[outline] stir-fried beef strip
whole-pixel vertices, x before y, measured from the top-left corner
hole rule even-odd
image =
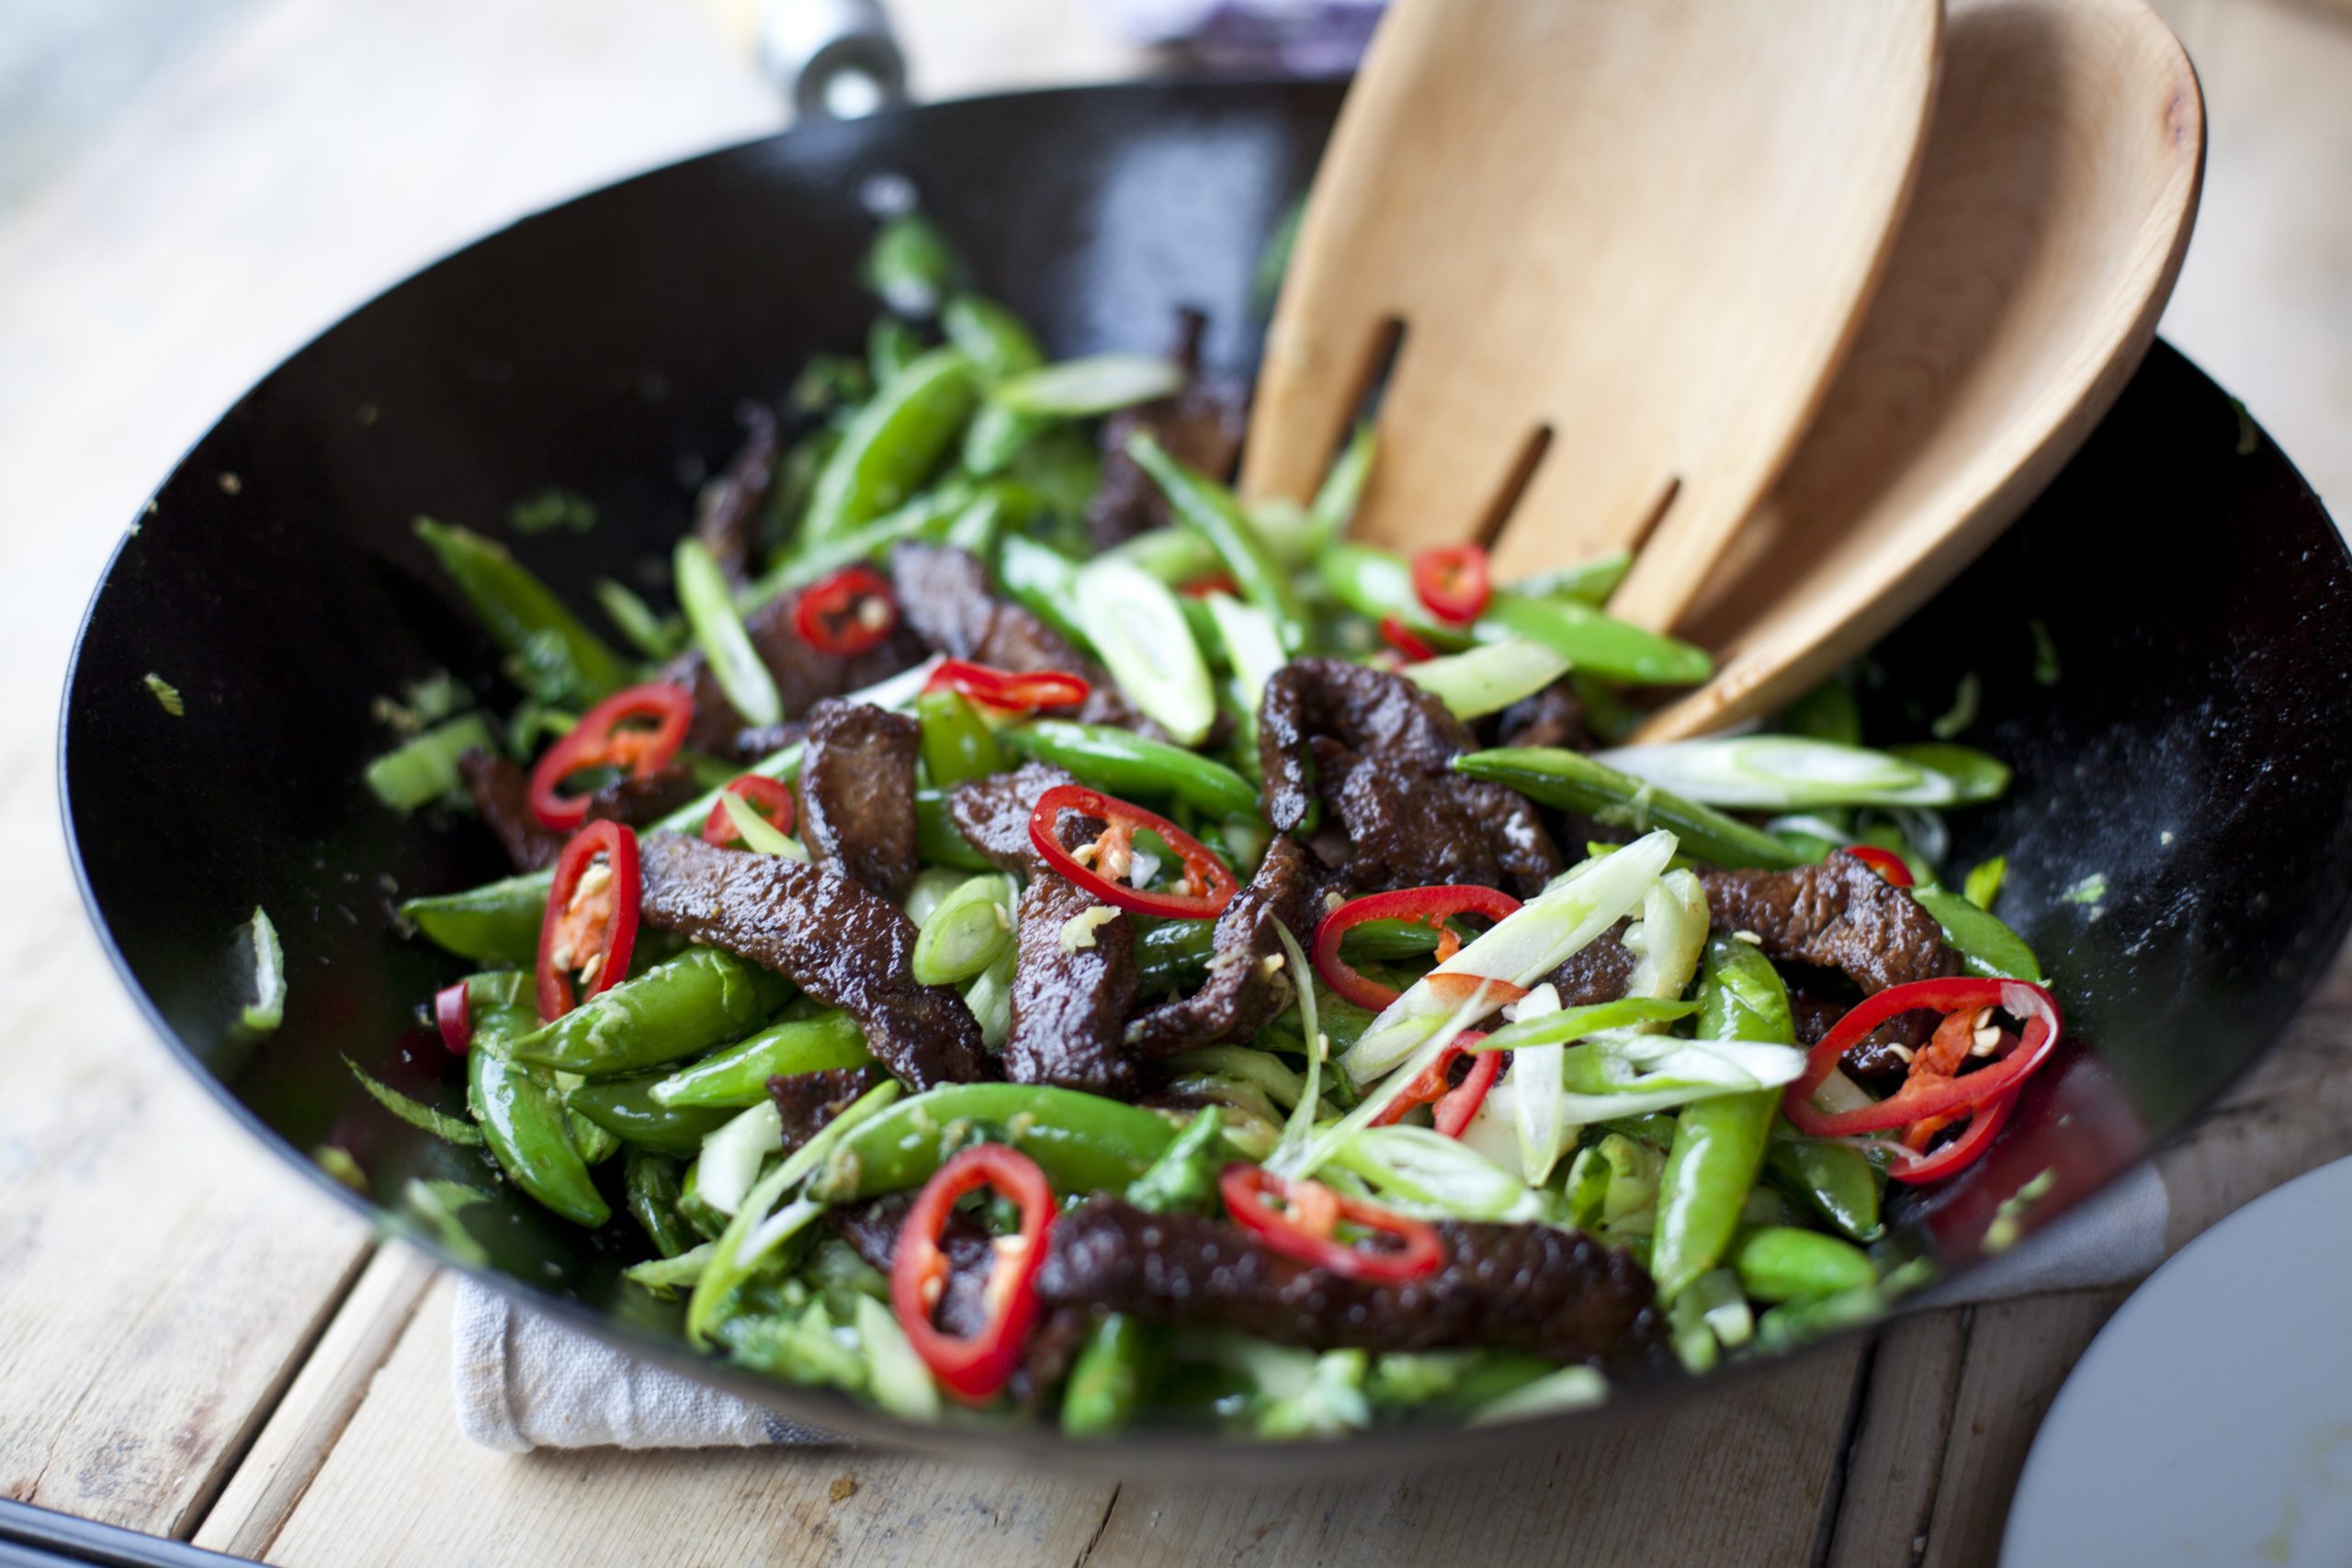
[[[961,1338],[984,1330],[990,1316],[985,1289],[996,1258],[989,1236],[978,1219],[964,1210],[951,1211],[942,1235],[941,1247],[950,1269],[934,1319],[944,1332]],[[916,1194],[907,1191],[835,1206],[825,1217],[865,1262],[888,1276],[895,1258],[898,1239]]]
[[[768,757],[788,746],[805,739],[807,729],[805,722],[786,721],[776,725],[743,728],[738,731],[729,750],[722,754],[745,761],[755,761]]]
[[[825,699],[810,709],[799,784],[802,830],[815,863],[896,900],[903,899],[920,867],[916,808],[916,761],[922,730],[915,718],[871,705]]]
[[[1449,760],[1475,745],[1468,732],[1437,697],[1400,676],[1337,659],[1295,660],[1269,681],[1261,715],[1261,807],[1270,824],[1284,833],[1300,829],[1318,799],[1347,836],[1346,880],[1357,888],[1388,888],[1439,884],[1498,886],[1522,897],[1532,897],[1564,867],[1532,804],[1507,787],[1452,773]]]
[[[1102,667],[1026,607],[994,596],[987,567],[968,552],[951,547],[906,539],[892,548],[891,568],[905,626],[932,649],[947,656],[1015,672],[1061,671],[1081,675],[1092,689],[1075,716],[1085,722],[1136,728],[1140,721]]]
[[[903,618],[874,647],[852,655],[834,654],[816,648],[800,636],[794,620],[799,593],[786,592],[766,602],[745,615],[745,628],[756,653],[775,684],[786,718],[802,716],[818,701],[862,690],[920,663],[927,651]],[[699,650],[692,650],[663,666],[659,678],[684,686],[695,700],[695,717],[684,744],[689,749],[716,756],[751,759],[765,751],[744,752],[738,744],[745,730],[744,720],[726,695]]]
[[[883,1074],[874,1066],[820,1070],[772,1077],[766,1087],[778,1109],[783,1125],[783,1148],[787,1151],[798,1148],[854,1101],[883,1081]]]
[[[1623,998],[1638,958],[1623,943],[1630,921],[1622,921],[1561,964],[1546,979],[1556,988],[1562,1007],[1586,1007]]]
[[[1124,1043],[1135,1057],[1158,1057],[1212,1043],[1246,1041],[1287,1005],[1294,992],[1275,924],[1286,926],[1304,951],[1323,911],[1323,894],[1332,881],[1307,848],[1286,836],[1274,839],[1256,874],[1217,919],[1206,980],[1195,994],[1148,1011],[1127,1025]]]
[[[1126,453],[1126,443],[1136,431],[1149,432],[1174,458],[1216,479],[1228,479],[1238,457],[1246,425],[1246,398],[1239,388],[1201,378],[1200,345],[1208,320],[1201,310],[1180,310],[1173,359],[1186,371],[1187,386],[1171,397],[1114,413],[1104,421],[1100,431],[1101,470],[1098,487],[1086,511],[1089,529],[1096,548],[1109,548],[1170,520],[1166,502],[1156,484]]]
[[[481,816],[518,871],[538,870],[553,864],[569,835],[542,827],[531,807],[529,775],[522,767],[507,759],[476,748],[459,757],[458,771]],[[606,784],[588,797],[587,820],[611,819],[639,828],[657,820],[693,800],[700,791],[688,768],[673,763],[642,778],[625,776]]]
[[[1753,932],[1774,964],[1837,971],[1867,996],[1899,984],[1958,974],[1962,964],[1933,917],[1906,891],[1890,885],[1857,857],[1834,853],[1824,863],[1786,871],[1710,871],[1702,873],[1713,930]],[[1894,1047],[1916,1047],[1934,1021],[1927,1015],[1904,1015],[1881,1028],[1846,1055],[1850,1069],[1870,1076],[1901,1070],[1905,1059]],[[1804,989],[1802,975],[1792,990]],[[1824,1033],[1835,1017],[1818,1025]]]
[[[720,849],[674,832],[649,834],[641,844],[644,922],[775,969],[823,1003],[842,1009],[857,1021],[873,1053],[892,1073],[917,1089],[995,1077],[994,1063],[983,1050],[978,1023],[956,990],[915,983],[909,969],[917,929],[895,905],[859,884],[791,859]]]
[[[1003,1049],[1003,1074],[1013,1082],[1048,1084],[1124,1098],[1135,1085],[1135,1069],[1119,1053],[1122,1032],[1137,987],[1134,922],[1125,912],[1111,909],[1107,919],[1095,912],[1110,908],[1080,886],[1049,871],[1032,877],[1019,902],[1016,932],[1017,949],[1011,991],[1011,1029]]]
[[[697,497],[694,530],[730,582],[746,581],[761,512],[771,488],[780,445],[779,424],[771,410],[755,403],[745,403],[738,413],[747,429],[746,439],[723,471],[705,485]]]
[[[973,850],[1000,869],[1026,878],[1046,870],[1029,836],[1029,823],[1039,797],[1048,789],[1077,782],[1065,771],[1050,764],[1029,761],[1013,770],[956,784],[949,792],[946,802],[949,818]]]
[[[1464,1346],[1523,1350],[1550,1359],[1632,1369],[1654,1364],[1661,1355],[1662,1333],[1650,1278],[1628,1254],[1604,1247],[1585,1235],[1541,1224],[1438,1224],[1448,1261],[1438,1272],[1412,1281],[1377,1284],[1349,1280],[1273,1252],[1238,1224],[1189,1215],[1152,1213],[1121,1200],[1098,1196],[1060,1216],[1037,1282],[1045,1303],[1125,1313],[1149,1321],[1223,1324],[1289,1347],[1406,1351]]]
[[[1548,748],[1582,751],[1591,750],[1591,739],[1586,728],[1584,704],[1565,678],[1507,706],[1494,719],[1495,745],[1514,748]]]

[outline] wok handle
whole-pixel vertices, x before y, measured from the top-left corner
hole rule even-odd
[[[759,49],[761,66],[803,118],[856,118],[908,102],[905,60],[880,0],[770,0],[760,26]]]

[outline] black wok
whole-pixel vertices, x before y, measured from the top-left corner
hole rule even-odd
[[[822,124],[664,169],[521,222],[405,282],[307,346],[240,400],[164,482],[107,569],[70,672],[62,749],[69,835],[91,911],[122,975],[179,1060],[292,1165],[356,1205],[309,1156],[329,1140],[351,1148],[390,1213],[413,1176],[484,1179],[478,1156],[415,1134],[366,1100],[340,1056],[452,1110],[462,1102],[453,1062],[417,1025],[416,1007],[457,965],[397,928],[397,896],[471,886],[501,869],[485,835],[395,818],[358,786],[358,769],[387,742],[370,700],[438,667],[492,689],[497,661],[409,530],[418,513],[498,530],[509,505],[554,483],[594,499],[599,527],[516,541],[521,554],[580,604],[599,575],[628,580],[684,527],[700,468],[728,454],[739,399],[778,394],[811,351],[856,349],[871,310],[854,276],[871,227],[859,195],[874,175],[909,175],[989,289],[1035,322],[1055,352],[1156,347],[1177,303],[1212,311],[1211,359],[1241,369],[1255,349],[1246,297],[1262,239],[1309,175],[1340,96],[1322,85],[1131,85],[944,105],[854,125]],[[2058,1178],[2026,1225],[2043,1224],[2187,1123],[2267,1048],[2335,953],[2352,906],[2352,570],[2335,528],[2286,458],[2249,431],[2222,392],[2160,345],[2088,446],[2018,526],[1882,649],[1864,685],[1877,735],[1919,734],[1970,672],[1981,680],[1981,716],[1965,738],[2012,761],[2018,784],[1999,806],[1954,818],[1953,864],[2008,854],[2008,911],[2051,968],[2080,1044],[2037,1079],[1993,1156],[1911,1213],[1916,1235],[1963,1269],[1996,1203],[2045,1167]],[[657,1330],[608,1314],[625,1256],[493,1183],[501,1197],[465,1220],[493,1266],[472,1270],[522,1300],[797,1416],[856,1434],[995,1457],[1031,1450],[1109,1469],[1262,1468],[1270,1455],[1173,1431],[1072,1450],[1051,1435],[910,1429],[836,1399],[694,1360]],[[230,936],[258,903],[282,931],[291,985],[284,1028],[257,1044],[232,1032]],[[1448,1440],[1449,1454],[1557,1440],[1664,1395],[1636,1389],[1606,1411]],[[1426,1461],[1426,1437],[1405,1428],[1298,1454],[1300,1463]],[[187,716],[166,716],[141,680],[153,671],[179,687]],[[2037,680],[2036,622],[2055,644],[2057,679]]]

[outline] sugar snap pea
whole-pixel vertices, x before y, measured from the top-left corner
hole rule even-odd
[[[1218,818],[1256,816],[1258,793],[1238,773],[1194,751],[1113,727],[1062,720],[1041,720],[1003,731],[1001,739],[1017,752],[1063,767],[1083,783],[1120,797],[1147,801],[1176,799]]]
[[[627,1206],[662,1258],[676,1258],[692,1249],[698,1240],[678,1209],[681,1193],[677,1164],[671,1158],[639,1150],[629,1151],[624,1174]]]
[[[575,1223],[593,1228],[605,1224],[612,1213],[572,1141],[561,1099],[545,1077],[483,1046],[491,1020],[476,1019],[476,1047],[467,1055],[469,1104],[492,1153],[510,1179],[544,1206]]]
[[[934,470],[960,435],[978,400],[978,382],[968,357],[953,346],[931,350],[916,358],[881,388],[844,431],[841,443],[818,477],[803,527],[804,541],[814,544],[831,540],[904,504]]]
[[[467,530],[419,517],[414,529],[461,591],[486,628],[511,657],[521,684],[543,701],[587,705],[617,689],[631,678],[628,666],[565,607],[548,587],[497,543]]]
[[[1868,1255],[1853,1244],[1815,1230],[1772,1224],[1743,1231],[1734,1241],[1728,1258],[1747,1294],[1759,1301],[1778,1303],[1833,1295],[1846,1291],[1866,1289],[1876,1283],[1876,1270]]]
[[[986,1132],[1034,1158],[1058,1191],[1080,1192],[1122,1188],[1143,1173],[1175,1138],[1176,1127],[1157,1111],[1076,1090],[1031,1085],[978,1083],[945,1086],[900,1100],[854,1131],[809,1182],[808,1196],[818,1201],[841,1201],[920,1187],[973,1134]]]
[[[1602,822],[1640,831],[1664,827],[1677,835],[1681,852],[1694,859],[1723,866],[1785,869],[1804,863],[1804,857],[1782,840],[1709,807],[1655,788],[1579,752],[1550,748],[1508,748],[1469,753],[1453,759],[1453,768],[1471,776],[1502,784],[1538,802],[1589,815]]]
[[[1671,1302],[1683,1288],[1715,1267],[1731,1241],[1761,1164],[1781,1094],[1775,1089],[1702,1100],[1682,1108],[1660,1183],[1652,1252],[1652,1269],[1662,1300]],[[1793,1044],[1793,1022],[1785,987],[1769,960],[1756,947],[1726,938],[1709,940],[1699,982],[1699,1038]]]
[[[780,1005],[789,987],[774,973],[714,948],[693,948],[586,1000],[571,1011],[505,1047],[516,1061],[594,1077],[616,1076],[674,1061],[743,1033]]]
[[[1881,1219],[1881,1178],[1861,1150],[1840,1141],[1806,1138],[1783,1123],[1776,1131],[1766,1154],[1766,1170],[1779,1187],[1857,1242],[1871,1242],[1884,1233]]]
[[[969,701],[958,692],[944,690],[924,692],[916,701],[916,716],[921,726],[922,755],[931,784],[940,789],[1003,771],[1006,764],[995,735]]]
[[[875,1060],[855,1021],[837,1009],[827,1009],[808,1018],[778,1021],[658,1081],[650,1091],[654,1104],[677,1109],[702,1107],[736,1110],[757,1104],[767,1096],[767,1081],[774,1077],[864,1066]]]
[[[1245,597],[1272,620],[1284,648],[1295,654],[1306,649],[1306,617],[1292,580],[1225,486],[1193,470],[1169,455],[1147,431],[1138,431],[1127,441],[1126,452],[1159,486],[1179,523],[1205,539]]]
[[[569,1109],[615,1134],[631,1147],[684,1159],[698,1156],[703,1139],[736,1114],[734,1110],[702,1107],[666,1107],[651,1098],[651,1089],[662,1077],[657,1073],[586,1081],[565,1094]]]

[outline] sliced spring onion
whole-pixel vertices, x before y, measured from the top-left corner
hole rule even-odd
[[[1344,533],[1353,516],[1377,455],[1376,427],[1367,422],[1357,426],[1347,446],[1333,463],[1308,508],[1314,550],[1303,558],[1311,561],[1314,553]]]
[[[612,579],[599,579],[593,591],[607,617],[642,655],[650,660],[664,660],[677,654],[682,645],[681,629],[675,622],[664,622],[632,591]]]
[[[768,1155],[783,1147],[783,1133],[780,1111],[774,1101],[763,1100],[706,1135],[697,1166],[697,1190],[701,1199],[720,1214],[735,1216],[757,1179],[761,1165]]]
[[[1280,1158],[1264,1162],[1277,1174],[1292,1179],[1306,1178],[1331,1159],[1353,1135],[1370,1126],[1397,1101],[1421,1073],[1433,1066],[1462,1032],[1497,1004],[1492,986],[1477,985],[1462,1004],[1417,1042],[1393,1073],[1337,1122],[1324,1126],[1302,1147],[1283,1149]],[[1426,1028],[1427,1020],[1415,1021],[1416,1033]]]
[[[1523,638],[1513,637],[1454,654],[1408,664],[1397,672],[1437,695],[1455,716],[1467,719],[1496,712],[1546,687],[1568,671],[1568,660],[1548,648]]]
[[[182,694],[177,688],[156,673],[150,672],[142,677],[143,683],[159,705],[167,715],[176,717],[185,716],[185,705]]]
[[[2012,775],[2007,763],[1975,748],[1943,742],[1926,742],[1891,747],[1888,753],[1908,763],[1942,774],[1955,791],[1952,804],[1974,804],[1996,799],[2006,792]]]
[[[346,1066],[370,1096],[399,1119],[446,1142],[466,1146],[480,1146],[486,1141],[481,1130],[469,1121],[430,1108],[368,1075],[346,1055],[343,1058]]]
[[[2005,856],[1994,856],[1977,864],[1967,873],[1963,884],[1963,897],[1980,909],[1989,911],[1996,901],[2006,877],[2007,864]]]
[[[1699,1100],[1781,1087],[1802,1074],[1805,1055],[1802,1049],[1776,1043],[1733,1041],[1694,1041],[1631,1032],[1614,1032],[1594,1036],[1565,1054],[1566,1113],[1571,1121],[1585,1123],[1676,1108]]]
[[[1605,1376],[1591,1367],[1569,1366],[1549,1373],[1487,1403],[1470,1419],[1469,1425],[1480,1426],[1567,1411],[1592,1408],[1606,1404],[1610,1389]]]
[[[664,1292],[683,1287],[691,1287],[699,1281],[714,1252],[715,1243],[706,1241],[673,1258],[650,1259],[622,1270],[622,1277],[646,1288]]]
[[[1637,953],[1637,961],[1627,985],[1627,997],[1670,1000],[1680,998],[1696,974],[1709,931],[1709,911],[1703,886],[1690,872],[1668,871],[1645,897],[1641,922],[1627,932],[1626,946]],[[1664,1022],[1655,1021],[1642,1026],[1645,1032],[1661,1032]]]
[[[998,873],[971,876],[941,899],[922,922],[910,962],[915,981],[924,985],[956,985],[978,976],[1012,946],[1012,911],[1019,891],[1012,878]]]
[[[991,400],[1016,412],[1068,418],[1089,418],[1167,397],[1182,389],[1187,378],[1181,366],[1156,356],[1110,354],[1056,363],[1004,380],[990,392]]]
[[[245,927],[240,930],[238,944],[239,953],[251,952],[252,1000],[242,1005],[239,1022],[247,1034],[264,1034],[274,1031],[282,1023],[287,987],[282,945],[273,922],[263,908],[257,906]]]
[[[489,1253],[467,1229],[460,1217],[463,1210],[490,1201],[489,1195],[465,1183],[450,1179],[412,1178],[403,1188],[404,1202],[433,1227],[439,1244],[454,1258],[478,1267],[489,1265]]]
[[[1212,592],[1204,600],[1235,674],[1236,688],[1245,711],[1254,716],[1261,705],[1265,685],[1288,660],[1273,619],[1262,608],[1241,602],[1224,592]]]
[[[1314,974],[1298,942],[1284,922],[1270,916],[1297,991],[1301,1030],[1307,1068],[1297,1087],[1298,1094],[1276,1144],[1276,1150],[1293,1156],[1303,1153],[1319,1111],[1322,1064],[1329,1044],[1321,1030]]]
[[[1508,585],[1511,592],[1532,598],[1572,598],[1595,606],[1603,605],[1630,570],[1634,558],[1630,552],[1622,550],[1593,558],[1579,564],[1525,578]]]
[[[1581,863],[1406,991],[1380,1015],[1341,1061],[1360,1085],[1393,1069],[1427,1034],[1430,1019],[1442,1015],[1448,1005],[1430,980],[1438,975],[1498,978],[1521,988],[1535,985],[1631,911],[1670,862],[1678,843],[1673,834],[1661,829],[1604,857]]]
[[[467,750],[495,750],[495,743],[485,719],[478,714],[467,714],[430,729],[371,761],[362,773],[367,785],[383,805],[401,812],[412,811],[456,793],[463,786],[457,761]]]
[[[868,1371],[868,1389],[876,1403],[888,1413],[910,1421],[936,1422],[942,1404],[936,1382],[887,1305],[863,1292],[856,1297],[854,1309],[857,1332]]]
[[[1565,1043],[1523,1045],[1514,1053],[1510,1072],[1514,1083],[1514,1127],[1518,1133],[1523,1178],[1529,1187],[1540,1187],[1547,1180],[1566,1143],[1561,1065]],[[1534,1023],[1562,1011],[1556,988],[1548,982],[1534,988],[1514,1010],[1514,1022]]]
[[[1011,988],[1016,952],[1010,947],[966,987],[962,996],[979,1024],[983,1044],[989,1050],[1001,1049],[1009,1036],[1011,1025]]]
[[[1216,718],[1216,700],[1210,676],[1180,603],[1165,585],[1128,561],[1106,556],[1082,569],[1075,585],[1080,613],[1089,638],[1122,689],[1139,709],[1163,726],[1180,745],[1196,746],[1205,738]]]
[[[1364,1128],[1335,1152],[1331,1164],[1360,1175],[1380,1190],[1382,1198],[1418,1210],[1471,1221],[1494,1222],[1542,1218],[1543,1201],[1510,1172],[1459,1141],[1425,1126],[1401,1125]]]
[[[1793,811],[1848,806],[1934,806],[1957,802],[1962,795],[1949,775],[1888,752],[1785,736],[1754,735],[1622,748],[1598,754],[1597,761],[1702,804],[1747,809]]]
[[[1639,1225],[1645,1230],[1654,1211],[1666,1159],[1664,1152],[1622,1134],[1609,1133],[1598,1143],[1579,1151],[1566,1179],[1566,1217],[1570,1224],[1595,1234]]]
[[[825,1212],[828,1204],[803,1197],[776,1207],[824,1164],[848,1134],[897,1099],[900,1087],[895,1079],[883,1082],[853,1103],[743,1193],[731,1220],[714,1245],[713,1253],[687,1306],[686,1332],[696,1346],[707,1344],[708,1332],[733,1292],[768,1255]],[[702,1171],[701,1195],[709,1201],[708,1170]],[[701,1166],[708,1165],[711,1141],[707,1139]],[[731,1122],[710,1136],[716,1140],[736,1124]],[[773,1102],[759,1108],[775,1111]]]
[[[730,588],[710,550],[691,536],[680,541],[673,554],[673,581],[685,618],[722,691],[748,724],[757,727],[777,724],[783,718],[782,702],[772,676],[753,648],[736,608]]]
[[[810,858],[803,845],[763,817],[737,793],[723,790],[718,800],[743,843],[752,852],[806,862]]]
[[[1107,553],[1128,560],[1171,587],[1210,577],[1223,570],[1215,547],[1195,530],[1171,525],[1141,532]]]

